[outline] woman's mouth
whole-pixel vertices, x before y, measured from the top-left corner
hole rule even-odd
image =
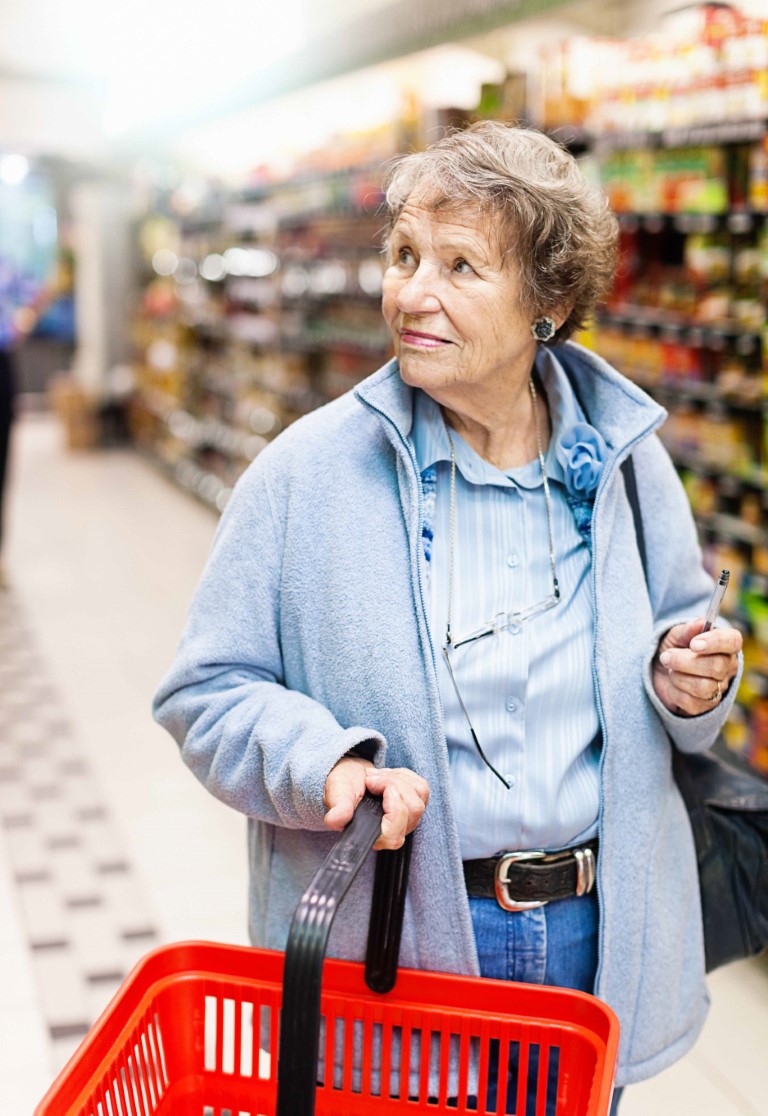
[[[423,332],[408,329],[400,330],[401,342],[415,348],[428,349],[435,349],[453,343],[446,339],[438,336]]]

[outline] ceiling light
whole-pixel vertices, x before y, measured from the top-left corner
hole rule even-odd
[[[28,159],[24,156],[19,154],[8,154],[0,157],[0,180],[9,185],[18,185],[22,183],[28,175],[30,167]]]

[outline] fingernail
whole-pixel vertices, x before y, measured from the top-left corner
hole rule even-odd
[[[694,638],[689,645],[691,650],[698,651],[702,651],[706,650],[707,646],[707,642],[705,640],[698,638]]]
[[[667,666],[671,659],[671,655],[669,651],[664,651],[660,656],[660,663],[665,666]]]

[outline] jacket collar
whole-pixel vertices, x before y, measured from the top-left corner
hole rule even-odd
[[[600,357],[574,342],[567,342],[552,349],[564,369],[588,422],[598,427],[612,453],[621,457],[635,443],[659,427],[668,413],[638,387],[619,373]],[[394,357],[354,389],[355,397],[391,422],[404,441],[410,438],[413,420],[413,392],[400,378],[398,362]]]

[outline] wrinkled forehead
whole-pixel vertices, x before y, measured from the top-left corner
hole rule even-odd
[[[510,229],[501,205],[495,205],[492,198],[485,199],[450,196],[433,185],[419,184],[409,193],[402,206],[393,216],[389,237],[419,220],[425,220],[447,231],[453,226],[465,234],[478,237],[502,259],[508,259],[511,242]]]

